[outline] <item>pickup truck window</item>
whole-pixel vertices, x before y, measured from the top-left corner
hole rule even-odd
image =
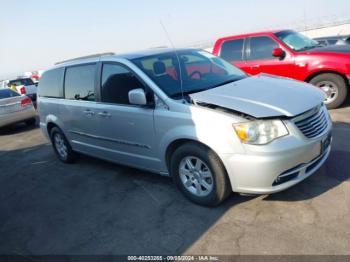
[[[244,43],[244,39],[237,39],[233,40],[230,40],[223,42],[222,47],[221,45],[220,57],[230,62],[237,61],[242,61],[242,55]]]
[[[272,51],[276,48],[280,46],[271,38],[266,36],[262,36],[260,37],[254,37],[250,38],[250,52],[248,58],[248,60],[261,60],[272,59],[276,59],[276,58],[272,56]]]
[[[24,78],[20,79],[12,80],[9,81],[9,85],[14,85],[19,86],[23,85],[26,86],[30,85],[34,85],[34,81],[33,83],[32,79],[28,78]]]

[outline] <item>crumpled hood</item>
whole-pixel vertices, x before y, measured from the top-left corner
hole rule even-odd
[[[189,95],[197,103],[206,103],[241,112],[257,118],[262,118],[282,116],[292,117],[311,109],[324,101],[325,96],[323,92],[317,88],[306,83],[285,78],[263,75],[250,77],[228,84],[204,91]]]

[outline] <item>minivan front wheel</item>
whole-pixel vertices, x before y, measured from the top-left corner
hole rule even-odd
[[[53,147],[56,154],[61,161],[65,163],[72,163],[74,162],[76,158],[76,154],[72,149],[68,141],[61,130],[57,127],[53,127],[50,133],[50,136]]]
[[[200,205],[213,206],[220,204],[231,192],[230,182],[227,175],[224,167],[217,155],[210,149],[201,144],[193,143],[188,143],[175,150],[171,158],[170,169],[171,174],[176,185],[188,199]]]

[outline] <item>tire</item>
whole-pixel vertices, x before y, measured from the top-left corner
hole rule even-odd
[[[25,121],[26,125],[31,126],[35,125],[36,123],[36,118],[33,118],[29,119]]]
[[[341,105],[342,105],[345,100],[347,96],[347,84],[344,79],[340,76],[336,74],[330,73],[325,73],[317,76],[311,79],[310,83],[320,88],[325,91],[329,91],[327,95],[327,100],[326,98],[325,103],[328,109],[333,109],[337,108]]]
[[[183,145],[176,149],[171,158],[170,167],[170,172],[176,185],[188,199],[197,204],[207,206],[217,206],[227,198],[230,194],[232,192],[230,183],[225,169],[219,157],[210,149],[198,143],[191,142]],[[193,171],[187,171],[190,169],[187,160],[190,160],[193,168],[197,163],[196,161],[200,160],[203,165],[199,163],[201,172]],[[200,191],[196,189],[200,180],[203,184],[203,179],[206,183],[206,187],[199,185]],[[197,194],[202,190],[203,191],[201,194]],[[185,171],[180,172],[180,168]],[[209,173],[211,173],[211,177],[210,179]],[[186,182],[189,184],[186,186]]]
[[[67,163],[73,163],[77,159],[77,155],[72,149],[68,141],[62,131],[57,127],[53,127],[51,130],[50,135],[51,142],[55,152],[58,157],[62,162]]]

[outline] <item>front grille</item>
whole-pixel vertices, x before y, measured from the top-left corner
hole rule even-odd
[[[313,138],[318,136],[324,132],[327,129],[328,125],[328,118],[326,114],[325,110],[322,106],[317,108],[313,109],[311,113],[309,112],[305,113],[305,117],[300,120],[300,116],[296,122],[295,123],[295,124],[304,135],[308,138]]]

